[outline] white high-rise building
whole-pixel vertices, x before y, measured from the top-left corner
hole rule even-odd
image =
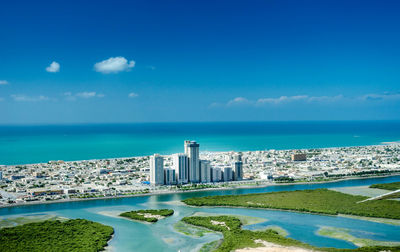
[[[173,166],[175,171],[177,183],[180,184],[188,183],[188,167],[189,165],[188,160],[188,156],[185,154],[174,154],[173,157]]]
[[[176,181],[175,170],[170,168],[165,168],[164,171],[164,183],[165,185],[169,185],[176,184]]]
[[[223,173],[222,178],[223,176],[223,181],[232,181],[232,167],[224,167],[223,169]]]
[[[163,185],[164,183],[164,170],[163,157],[157,154],[154,154],[154,155],[150,157],[150,183],[156,185]]]
[[[187,151],[187,153],[189,160],[189,182],[196,183],[200,182],[200,171],[199,152],[199,145],[197,142],[193,141],[192,140],[189,144],[186,140],[185,143],[185,151]]]
[[[186,140],[184,142],[184,153],[187,155],[189,155],[189,147],[188,147],[191,142],[192,141]]]
[[[200,175],[201,179],[199,180],[203,183],[207,183],[211,182],[211,168],[210,161],[206,160],[200,160],[200,171],[201,169]]]

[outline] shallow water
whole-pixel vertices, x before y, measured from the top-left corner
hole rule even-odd
[[[200,142],[200,151],[249,151],[271,149],[293,149],[373,145],[400,140],[400,121],[336,121],[314,122],[231,122],[209,123],[152,123],[93,125],[13,126],[0,126],[0,165],[46,162],[50,160],[80,160],[125,157],[151,155],[155,153],[168,154],[183,152],[183,141],[192,139]]]
[[[110,250],[117,251],[192,251],[198,249],[205,243],[222,238],[219,234],[208,234],[200,238],[191,237],[175,232],[172,225],[182,218],[198,212],[244,215],[264,218],[269,221],[243,227],[250,229],[257,229],[272,225],[280,226],[289,232],[289,237],[317,246],[325,246],[343,248],[354,248],[353,243],[316,235],[317,230],[322,226],[330,226],[351,229],[354,236],[362,238],[391,241],[400,241],[400,226],[397,226],[341,217],[309,214],[281,211],[257,209],[225,208],[200,208],[185,206],[180,201],[185,198],[199,196],[237,194],[290,190],[368,185],[378,183],[400,181],[400,176],[369,179],[352,180],[330,183],[302,185],[275,186],[260,188],[180,193],[139,197],[74,202],[25,206],[0,209],[1,218],[37,214],[53,214],[69,218],[83,218],[99,222],[114,227],[115,235],[110,243]],[[133,221],[112,216],[119,212],[147,208],[174,208],[175,214],[154,224],[150,224]]]

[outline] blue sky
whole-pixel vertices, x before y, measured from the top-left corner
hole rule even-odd
[[[3,1],[0,6],[0,124],[36,124],[213,121],[319,120],[400,120],[400,1],[268,1],[147,1]]]

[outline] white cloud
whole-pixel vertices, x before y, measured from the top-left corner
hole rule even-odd
[[[296,101],[307,100],[309,97],[305,95],[299,95],[295,96],[283,96],[276,98],[261,98],[257,100],[258,105],[259,104],[263,104],[267,103],[272,104],[277,104],[289,102]]]
[[[261,98],[257,100],[257,104],[259,105],[264,104],[279,104],[293,102],[301,101],[306,102],[334,102],[343,99],[344,97],[343,95],[329,96],[314,96],[302,95],[298,95],[296,96],[281,96],[277,98]]]
[[[121,57],[110,57],[109,59],[96,63],[94,66],[95,71],[100,72],[105,74],[122,72],[123,71],[128,71],[132,69],[135,65],[135,61],[132,60],[128,62],[127,58]]]
[[[0,85],[6,85],[10,83],[6,80],[0,80]]]
[[[48,72],[55,73],[60,71],[60,64],[54,61],[47,67],[46,66],[46,71]]]
[[[128,94],[129,99],[130,98],[134,98],[140,96],[136,93],[132,92]]]
[[[308,102],[333,102],[344,99],[345,98],[344,96],[340,94],[341,95],[331,96],[314,96],[308,97]]]
[[[45,101],[50,100],[50,98],[46,96],[41,95],[39,96],[29,96],[22,94],[15,94],[11,95],[11,97],[14,101],[21,102],[34,102]]]
[[[389,100],[396,100],[400,99],[400,93],[386,93],[382,94],[367,94],[360,97],[361,100],[368,101],[372,101]]]
[[[149,65],[145,67],[151,70],[155,70],[156,68],[156,67]]]
[[[228,100],[227,106],[231,106],[240,104],[241,105],[250,103],[250,101],[243,97],[237,97],[233,99],[229,101]]]
[[[243,97],[237,97],[225,103],[219,104],[221,103],[213,103],[208,107],[217,107],[224,106],[229,107],[235,105],[251,105],[255,106],[276,105],[291,103],[295,102],[312,103],[329,103],[336,102],[345,98],[343,95],[329,96],[319,96],[297,95],[294,96],[288,96],[272,97],[260,98],[256,100],[249,100]]]
[[[74,101],[78,98],[88,99],[91,98],[101,98],[105,97],[105,95],[101,93],[98,93],[93,91],[89,92],[85,91],[86,92],[82,92],[74,94],[71,92],[66,92],[64,93],[65,99],[70,101]]]
[[[82,93],[77,93],[76,96],[83,98],[91,98],[96,96],[96,92],[80,92]]]
[[[252,105],[258,107],[269,105],[278,105],[290,103],[310,103],[327,104],[339,102],[356,103],[362,102],[387,101],[400,101],[400,93],[385,93],[383,94],[369,94],[350,97],[346,97],[342,95],[330,96],[312,96],[304,95],[288,96],[272,97],[260,98],[255,101],[247,99],[243,97],[237,97],[227,102],[223,103],[218,103],[214,102],[208,107],[229,107],[233,105]]]

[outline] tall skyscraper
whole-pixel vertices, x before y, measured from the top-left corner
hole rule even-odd
[[[163,185],[164,183],[164,170],[163,157],[157,154],[154,154],[154,155],[150,157],[150,183],[156,185]]]
[[[234,162],[234,179],[235,181],[239,181],[243,179],[243,162],[241,161],[238,161]]]
[[[200,182],[204,183],[208,183],[211,182],[211,166],[210,161],[206,160],[200,160],[200,178],[201,176]]]
[[[189,147],[188,147],[191,142],[192,141],[186,140],[184,142],[184,153],[187,155],[189,155]]]
[[[189,160],[189,182],[197,183],[200,182],[200,172],[199,153],[199,145],[198,143],[194,141],[190,141],[190,142],[185,141],[185,151],[187,151],[187,153]]]
[[[177,183],[180,184],[188,183],[188,167],[189,165],[188,160],[188,156],[185,154],[174,154],[173,157],[173,165],[177,179]]]

